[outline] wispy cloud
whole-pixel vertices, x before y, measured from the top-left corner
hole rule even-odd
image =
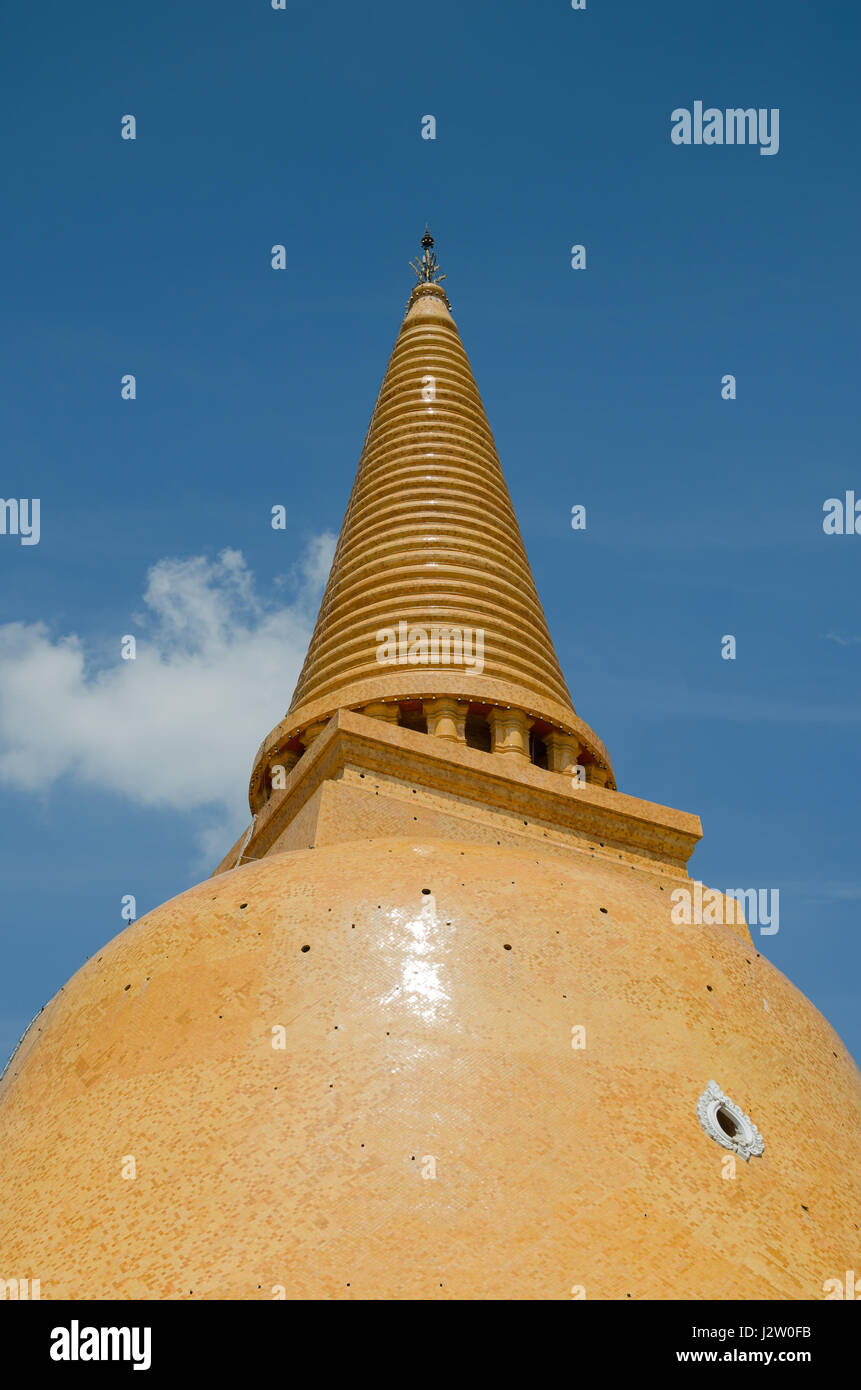
[[[636,547],[662,552],[675,550],[698,551],[706,549],[755,551],[782,548],[791,543],[794,548],[819,546],[821,530],[795,518],[786,518],[775,524],[764,519],[735,524],[730,528],[692,517],[680,517],[672,523],[651,520],[644,526],[636,520],[614,516],[611,526],[595,527],[589,535],[593,544],[628,549]]]
[[[861,724],[861,702],[823,701],[784,696],[779,689],[761,698],[752,695],[698,690],[685,686],[681,681],[667,685],[656,681],[625,682],[609,676],[592,681],[588,701],[581,695],[577,705],[599,708],[618,705],[628,711],[636,707],[648,712],[649,720],[687,718],[701,721],[710,720],[754,725],[760,723],[792,726],[839,727]]]
[[[247,813],[241,802],[253,755],[262,737],[284,715],[310,636],[320,591],[331,561],[335,538],[328,534],[316,537],[283,585],[289,596],[277,603],[261,595],[240,551],[226,549],[216,558],[162,559],[148,571],[142,607],[131,629],[137,640],[136,660],[122,661],[117,639],[115,662],[94,667],[82,640],[75,634],[55,635],[45,623],[12,623],[0,626],[0,781],[30,793],[63,778],[120,795],[141,806],[207,812],[202,847],[210,859],[227,849]]]
[[[812,887],[811,892],[811,900],[817,901],[842,902],[848,902],[861,901],[861,883],[825,883]]]
[[[861,636],[854,636],[845,638],[835,634],[829,633],[825,635],[825,640],[830,640],[842,646],[848,646],[861,645]]]

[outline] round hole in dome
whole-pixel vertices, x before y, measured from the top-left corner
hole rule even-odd
[[[752,1157],[762,1155],[764,1148],[763,1138],[753,1121],[721,1089],[713,1079],[697,1101],[697,1115],[702,1126],[708,1135],[720,1145],[737,1153],[747,1161]]]
[[[729,1138],[735,1138],[739,1133],[739,1126],[734,1118],[726,1108],[725,1106],[720,1106],[716,1113],[716,1119],[721,1128]]]

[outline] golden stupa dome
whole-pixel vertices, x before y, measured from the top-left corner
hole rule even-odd
[[[817,1011],[737,930],[672,926],[666,906],[673,881],[582,853],[568,861],[533,850],[398,837],[275,854],[199,885],[133,924],[85,965],[38,1018],[4,1080],[0,1246],[4,1268],[41,1279],[42,1297],[69,1298],[568,1298],[581,1287],[587,1298],[814,1299],[857,1252],[859,1077],[845,1050]],[[750,1116],[764,1138],[764,1152],[723,1179],[727,1154],[698,1123],[697,1100],[712,1078]]]
[[[701,833],[698,817],[618,792],[606,749],[575,712],[552,646],[490,433],[426,235],[419,275],[375,408],[317,626],[289,713],[258,752],[250,787],[252,822],[209,879],[136,921],[88,961],[31,1024],[0,1082],[0,1274],[40,1282],[42,1298],[815,1299],[858,1260],[861,1075],[825,1019],[762,955],[724,897],[715,924],[679,925],[672,905],[699,889],[686,867]],[[379,661],[380,632],[406,633],[407,660]],[[483,662],[465,662],[466,632],[483,634]]]

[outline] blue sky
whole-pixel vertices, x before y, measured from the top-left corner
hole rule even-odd
[[[691,872],[712,886],[780,889],[780,933],[756,940],[861,1055],[859,789],[861,782],[861,536],[824,536],[822,502],[861,485],[857,446],[859,204],[856,9],[839,3],[589,3],[578,13],[562,0],[376,5],[238,3],[114,5],[15,4],[6,16],[0,99],[4,148],[2,496],[41,498],[40,544],[0,535],[0,827],[2,854],[0,1057],[6,1058],[32,1015],[122,923],[120,899],[134,893],[140,915],[205,876],[247,820],[246,780],[258,742],[286,709],[376,393],[413,277],[408,265],[429,219],[458,324],[484,398],[555,643],[578,710],[609,746],[622,790],[701,814],[705,834]],[[780,109],[780,150],[672,145],[670,112],[695,103]],[[139,661],[119,663],[120,637],[138,634]],[[571,504],[587,505],[588,530],[571,532]],[[138,400],[120,400],[120,376],[136,373]],[[571,244],[587,246],[587,270],[570,269]],[[272,244],[287,246],[287,271],[270,269]],[[737,636],[737,661],[720,660],[724,633]],[[273,504],[287,506],[287,531],[270,529]],[[723,374],[737,376],[738,400],[721,400]],[[125,113],[137,117],[137,141],[119,139]],[[436,116],[437,140],[420,139],[421,116]]]

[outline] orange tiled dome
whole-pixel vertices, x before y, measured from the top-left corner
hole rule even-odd
[[[41,1280],[41,1298],[372,1298],[568,1298],[576,1286],[595,1298],[819,1299],[825,1280],[857,1265],[861,1187],[856,1149],[861,1113],[860,1075],[827,1023],[787,980],[730,927],[706,927],[688,934],[668,922],[667,891],[656,878],[596,860],[563,864],[526,851],[398,839],[356,842],[273,856],[200,885],[133,924],[84,966],[33,1025],[2,1084],[0,1269]],[[698,1123],[697,1099],[712,1077],[748,1113],[764,1137],[764,1154],[724,1176],[727,1154]],[[585,1028],[585,1048],[572,1048],[573,1027]],[[137,1176],[121,1176],[131,1155]]]

